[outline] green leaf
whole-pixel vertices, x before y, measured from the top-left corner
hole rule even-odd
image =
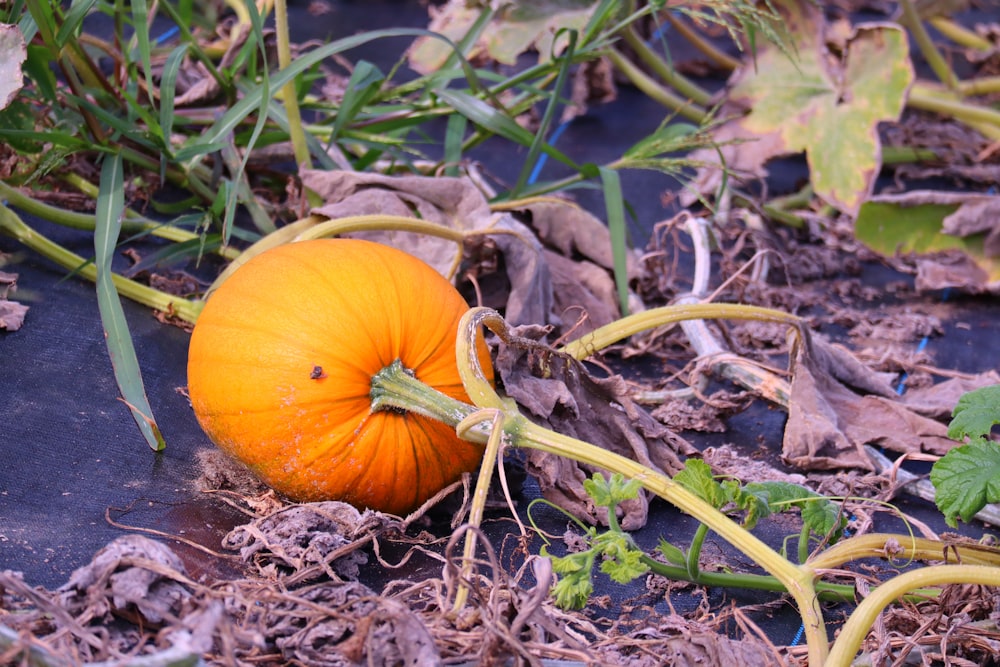
[[[174,106],[176,91],[176,82],[179,71],[189,48],[189,44],[182,44],[172,50],[163,67],[160,86],[160,122],[161,130],[167,139],[166,146],[167,150],[172,150],[169,139],[173,133],[174,111]]]
[[[99,310],[104,328],[106,341],[116,380],[123,397],[149,446],[156,451],[164,449],[165,443],[153,416],[145,391],[134,347],[118,294],[113,281],[112,260],[121,226],[121,220],[124,210],[123,177],[123,163],[120,155],[105,156],[102,166],[99,195],[97,201],[95,244],[96,285]]]
[[[519,125],[514,119],[480,99],[465,92],[443,89],[439,89],[434,92],[439,98],[473,123],[512,142],[529,148],[534,140],[534,134]],[[546,142],[540,143],[542,152],[576,170],[581,170],[569,157]]]
[[[668,542],[661,537],[657,549],[669,563],[680,566],[687,566],[687,557],[681,549]]]
[[[596,553],[592,550],[569,554],[562,557],[552,556],[544,546],[540,552],[543,557],[548,557],[552,563],[553,571],[560,576],[551,590],[557,605],[564,609],[580,609],[585,605],[593,591],[592,571]]]
[[[629,314],[629,304],[627,258],[628,248],[624,201],[618,172],[605,167],[600,167],[599,171],[603,187],[607,218],[612,248],[613,272],[618,295],[620,312],[624,316]]]
[[[353,121],[356,116],[372,99],[378,92],[386,77],[376,65],[362,59],[356,65],[346,85],[342,100],[335,117],[331,136],[331,140],[335,139],[344,127]]]
[[[767,502],[768,513],[780,512],[790,507],[800,507],[802,522],[814,533],[825,536],[838,537],[843,528],[845,520],[840,506],[828,498],[800,485],[786,482],[769,481],[748,483],[744,488],[745,492]]]
[[[602,474],[595,472],[592,478],[584,480],[583,485],[584,489],[597,506],[609,508],[617,505],[627,500],[635,499],[638,495],[640,484],[638,480],[632,480],[626,481],[623,475],[619,473],[613,473],[608,480]]]
[[[687,138],[698,134],[698,128],[688,123],[670,123],[668,118],[656,131],[637,142],[623,153],[623,158],[629,160],[647,160],[668,153],[672,153],[687,147]]]
[[[957,440],[965,437],[986,439],[991,431],[993,426],[1000,423],[1000,385],[993,385],[971,391],[961,396],[954,409],[948,432],[949,437]]]
[[[810,169],[810,179],[816,194],[841,210],[854,216],[871,191],[881,166],[880,144],[877,132],[879,122],[897,119],[904,108],[913,73],[906,33],[896,25],[878,23],[858,24],[847,38],[838,37],[824,19],[822,9],[818,4],[787,0],[772,3],[779,8],[792,43],[782,46],[763,41],[757,50],[755,65],[740,68],[731,81],[729,100],[733,107],[750,110],[745,116],[723,124],[717,137],[722,141],[736,141],[722,147],[729,168],[758,172],[771,157],[805,151]],[[837,42],[837,49],[830,48],[830,42]]]
[[[381,38],[402,37],[411,37],[429,34],[426,30],[403,28],[392,28],[367,32],[336,40],[308,52],[295,59],[291,65],[271,75],[267,86],[259,85],[247,90],[239,101],[228,109],[226,113],[190,145],[211,144],[222,141],[224,137],[235,130],[251,113],[260,108],[262,99],[273,90],[278,90],[297,76],[319,63],[336,54]],[[436,39],[445,39],[437,34]]]
[[[151,55],[152,49],[149,37],[149,9],[146,0],[132,0],[130,4],[132,9],[134,35],[138,48],[148,92],[154,90],[153,73]],[[155,108],[155,96],[149,95],[149,104]]]
[[[936,490],[935,501],[949,526],[957,527],[956,516],[967,522],[988,503],[1000,502],[1000,444],[983,440],[977,440],[969,444],[953,449],[935,463],[931,470],[930,479]]]
[[[699,459],[686,459],[684,468],[674,476],[674,481],[718,509],[730,501],[722,486],[715,480],[710,465]]]
[[[855,226],[855,237],[869,248],[887,257],[893,257],[900,253],[932,254],[945,251],[960,252],[980,270],[938,272],[945,276],[935,278],[932,287],[941,288],[951,285],[965,287],[972,289],[1000,281],[1000,258],[986,248],[991,231],[988,225],[982,230],[959,231],[963,220],[979,219],[989,222],[991,213],[987,206],[995,197],[979,195],[933,191],[920,191],[898,195],[885,195],[862,205]]]
[[[641,561],[643,553],[636,549],[629,548],[623,534],[618,534],[620,544],[616,543],[614,549],[604,551],[606,559],[601,562],[600,570],[618,584],[628,584],[649,571],[649,566]]]

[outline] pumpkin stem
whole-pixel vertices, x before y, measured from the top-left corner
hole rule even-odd
[[[370,395],[372,412],[401,410],[418,414],[437,420],[454,427],[480,409],[450,397],[418,380],[410,369],[406,368],[399,358],[372,376]],[[488,429],[471,429],[465,433],[465,439],[476,442],[485,443],[490,435]]]

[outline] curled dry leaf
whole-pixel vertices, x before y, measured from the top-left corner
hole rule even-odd
[[[469,179],[446,177],[400,176],[340,171],[304,170],[302,174],[303,185],[322,198],[325,204],[313,210],[314,214],[333,219],[365,215],[382,215],[414,217],[460,231],[481,231],[489,229],[497,232],[493,237],[497,246],[507,259],[507,275],[512,288],[505,315],[512,322],[547,322],[552,302],[552,287],[547,266],[541,257],[541,245],[529,229],[508,215],[496,215],[491,211],[484,195]],[[420,258],[448,278],[460,251],[451,240],[391,230],[352,233],[352,237],[363,238],[396,247]]]
[[[578,316],[568,314],[574,307],[588,313],[586,329],[608,323],[618,316],[617,298],[610,272],[612,263],[609,231],[599,220],[570,203],[553,200],[527,204],[521,210],[529,224],[522,223],[511,213],[493,213],[484,194],[470,178],[399,176],[341,171],[306,170],[302,174],[303,184],[326,202],[311,212],[331,220],[364,215],[385,215],[417,218],[463,232],[489,232],[490,243],[501,253],[509,289],[503,309],[506,320],[512,324],[572,324]],[[452,240],[392,230],[380,230],[348,234],[393,246],[419,257],[447,277],[453,269],[461,251]],[[630,276],[637,272],[635,259],[630,257]],[[476,247],[472,236],[466,247]],[[545,246],[554,248],[559,254],[546,251]]]
[[[253,561],[258,570],[271,576],[279,575],[282,570],[296,572],[315,565],[323,565],[323,570],[346,579],[358,577],[360,566],[367,564],[367,555],[359,549],[363,543],[354,543],[366,518],[350,504],[334,501],[289,505],[267,516],[233,529],[222,541],[225,548],[238,550],[243,561]],[[332,553],[339,551],[344,552],[332,562],[328,562]]]
[[[531,49],[537,51],[539,62],[547,62],[564,51],[568,43],[567,30],[583,31],[597,6],[592,0],[536,0],[532,2],[513,2],[495,3],[496,14],[483,29],[468,58],[486,56],[502,64],[515,65],[520,55]],[[461,0],[452,0],[440,6],[430,5],[430,31],[447,37],[457,43],[463,40],[480,17],[482,11],[479,5]],[[420,74],[429,74],[440,69],[453,53],[453,47],[439,38],[423,36],[416,39],[408,53],[409,65]]]
[[[108,544],[96,553],[91,563],[74,571],[65,585],[59,589],[62,605],[68,609],[87,607],[90,617],[103,618],[114,615],[147,625],[157,625],[179,618],[192,592],[177,579],[185,577],[183,562],[166,544],[135,534],[121,537]],[[172,574],[181,575],[175,579]]]
[[[501,345],[495,365],[507,394],[516,401],[533,420],[560,433],[589,442],[637,461],[670,476],[683,468],[682,458],[698,453],[690,444],[655,420],[651,415],[631,400],[624,380],[619,375],[603,379],[594,378],[581,363],[556,351],[516,345]],[[532,450],[528,454],[527,470],[536,478],[545,497],[574,515],[592,523],[607,520],[598,515],[592,501],[583,488],[583,481],[591,476],[596,469],[561,457]],[[643,493],[635,500],[621,504],[621,526],[627,530],[637,529],[646,524],[649,498]],[[539,341],[547,331],[542,327],[530,326],[513,330],[516,336]]]
[[[267,640],[273,641],[285,661],[320,667],[347,667],[359,664],[397,665],[440,665],[441,660],[434,642],[423,623],[410,609],[396,601],[381,596],[359,582],[324,582],[270,606],[259,606],[254,620],[265,630]]]
[[[848,468],[873,469],[864,449],[865,444],[877,445],[896,452],[924,452],[942,455],[957,443],[948,438],[946,426],[909,408],[892,389],[885,374],[876,373],[863,365],[845,348],[829,343],[814,335],[809,346],[799,345],[793,352],[793,375],[788,419],[783,440],[783,458],[794,466],[808,470],[826,470]]]
[[[8,294],[15,289],[17,274],[0,271],[0,330],[17,331],[23,324],[28,307],[15,301],[8,300]]]
[[[26,47],[21,29],[16,25],[0,24],[0,109],[6,108],[23,86],[22,64],[27,57]]]

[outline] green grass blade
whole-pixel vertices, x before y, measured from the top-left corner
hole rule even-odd
[[[449,117],[447,125],[444,146],[445,176],[455,177],[459,176],[459,165],[461,160],[463,145],[467,124],[467,119],[458,113]]]
[[[222,234],[224,244],[228,244],[234,226],[237,200],[242,199],[257,227],[264,234],[275,230],[274,223],[262,209],[256,200],[245,175],[245,170],[253,149],[259,139],[267,121],[268,115],[266,110],[271,98],[270,78],[268,72],[267,60],[263,37],[263,24],[255,3],[248,3],[247,7],[251,18],[254,41],[260,45],[260,51],[264,64],[264,73],[261,84],[261,104],[258,110],[256,122],[242,159],[233,143],[227,142],[220,153],[232,173],[233,184],[228,193],[223,217]],[[285,108],[294,108],[294,113],[298,115],[298,108],[295,100],[285,100]],[[285,89],[286,95],[294,93],[294,87],[290,85]],[[300,133],[302,126],[297,126]]]
[[[108,349],[116,379],[123,398],[148,444],[155,452],[165,448],[165,441],[152,415],[152,411],[147,398],[134,347],[117,290],[113,282],[112,261],[121,225],[121,219],[124,211],[123,176],[123,162],[120,156],[105,156],[102,166],[99,196],[97,202],[97,225],[95,231],[95,250],[96,284],[98,303]]]
[[[149,104],[155,109],[154,87],[151,56],[151,45],[149,37],[149,10],[146,0],[131,0],[133,20],[134,36],[138,49],[147,87]]]
[[[599,170],[603,187],[609,230],[611,238],[613,257],[613,270],[622,316],[628,316],[627,238],[624,201],[618,172],[601,166]]]
[[[517,197],[526,185],[531,174],[534,170],[543,146],[547,143],[545,138],[548,134],[559,103],[559,94],[566,82],[576,47],[578,33],[572,29],[569,33],[569,43],[564,57],[558,59],[561,63],[553,91],[548,100],[547,106],[538,129],[535,135],[518,179],[510,195],[512,199]],[[564,31],[560,30],[556,35],[556,39]]]
[[[535,135],[518,124],[514,119],[491,106],[482,100],[467,93],[451,90],[436,90],[435,94],[456,111],[467,118],[476,125],[488,131],[520,145],[530,147],[534,141]],[[541,142],[541,151],[577,171],[582,171],[580,167],[571,159],[545,142]]]
[[[94,6],[97,0],[80,0],[73,3],[66,15],[64,20],[58,31],[56,37],[56,41],[60,48],[66,45],[72,35],[82,26],[83,20]]]
[[[413,37],[421,35],[430,35],[442,39],[446,38],[421,29],[393,28],[368,32],[340,39],[315,49],[296,58],[290,66],[277,72],[268,79],[268,92],[277,90],[303,72],[336,54],[378,39],[392,37]],[[234,130],[252,113],[261,107],[261,102],[264,97],[264,87],[259,85],[251,89],[235,104],[210,128],[191,145],[218,142]]]
[[[376,95],[385,80],[384,76],[378,67],[367,61],[362,60],[357,63],[346,86],[342,99],[333,124],[333,131],[330,140],[335,140],[346,125],[352,122],[357,115]]]

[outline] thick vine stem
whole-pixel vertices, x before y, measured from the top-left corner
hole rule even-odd
[[[864,639],[885,607],[912,590],[926,587],[953,584],[975,584],[995,587],[1000,586],[1000,579],[997,568],[978,565],[939,565],[919,569],[896,576],[873,589],[869,595],[851,614],[835,642],[826,663],[827,667],[848,667],[855,657]]]
[[[30,228],[15,213],[5,206],[0,205],[0,231],[8,234],[32,250],[69,271],[73,271],[88,280],[95,281],[97,276],[97,269],[93,263],[59,245]],[[174,296],[124,277],[113,273],[112,280],[119,294],[134,301],[169,314],[189,323],[195,322],[203,306],[203,302],[190,300]]]
[[[495,409],[482,409],[471,414],[456,425],[456,434],[465,439],[473,428],[489,423],[490,433],[475,487],[468,523],[475,528],[480,529],[483,517],[494,465],[500,455],[503,436],[504,411]],[[452,611],[457,614],[464,605],[468,597],[469,589],[465,582],[469,580],[477,539],[477,530],[471,530],[466,533],[463,555],[462,579],[459,583]]]
[[[827,637],[811,570],[797,567],[711,505],[669,478],[635,461],[588,443],[539,427],[512,408],[506,415],[504,430],[513,446],[532,448],[572,459],[611,472],[621,473],[628,479],[636,479],[646,489],[666,500],[693,517],[736,547],[780,581],[795,601],[801,615],[808,644],[811,664],[820,665],[825,661],[828,649]],[[486,326],[503,339],[512,338],[502,317],[495,311],[485,308],[473,308],[461,319],[456,347],[459,368],[468,396],[481,407],[501,408],[503,401],[485,378],[476,349],[481,327]]]
[[[901,535],[873,533],[842,539],[808,560],[807,565],[814,570],[836,569],[849,562],[866,558],[879,558],[898,561],[903,560],[940,561],[947,563],[956,563],[1000,567],[1000,550],[961,542],[948,542],[916,537],[907,538]],[[995,570],[995,575],[1000,583],[1000,570]]]
[[[742,304],[718,303],[695,303],[693,304],[675,304],[652,309],[627,316],[584,335],[565,345],[560,351],[577,359],[583,359],[609,346],[637,333],[650,329],[689,320],[720,319],[740,319],[766,321],[786,324],[805,334],[804,324],[800,318],[780,310]]]

